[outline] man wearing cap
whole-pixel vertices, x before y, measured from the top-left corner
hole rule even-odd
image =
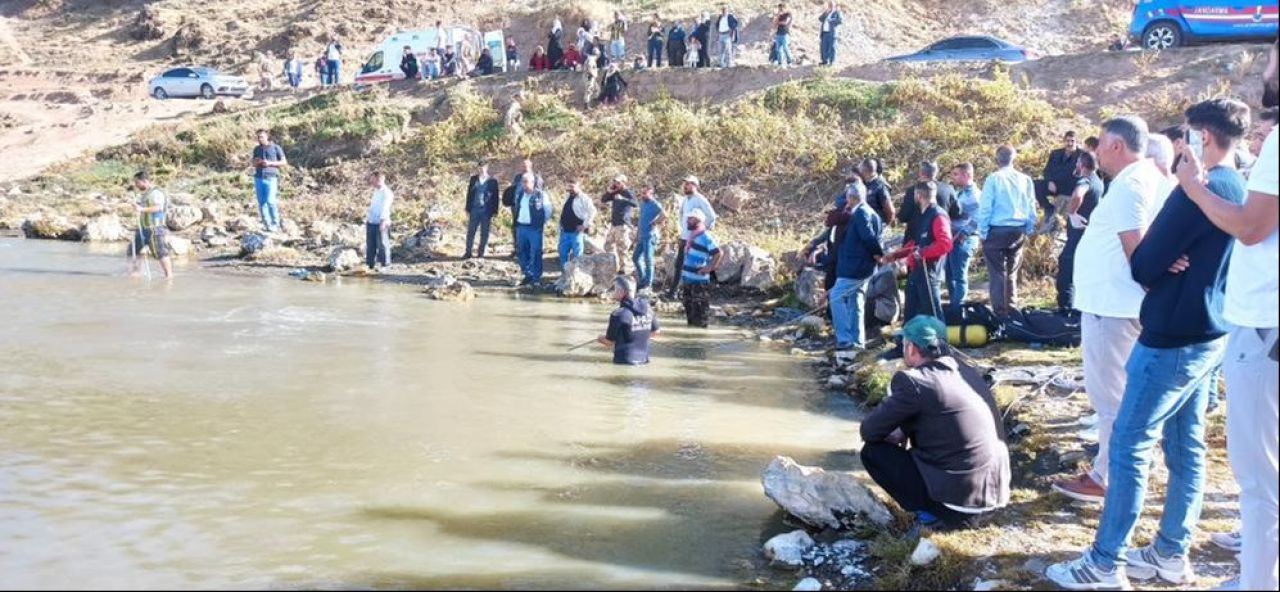
[[[709,323],[710,274],[714,271],[721,261],[723,254],[713,236],[707,231],[705,223],[706,215],[701,210],[693,209],[685,216],[685,228],[689,235],[684,241],[684,253],[681,280],[683,284],[683,301],[688,325],[705,328]]]
[[[649,346],[650,338],[658,333],[659,329],[657,318],[647,300],[637,297],[636,283],[630,278],[622,275],[615,277],[614,288],[614,299],[618,301],[620,307],[611,314],[606,333],[598,337],[597,341],[604,346],[613,349],[613,363],[623,365],[641,365],[649,363]]]
[[[703,227],[707,230],[714,228],[716,220],[716,214],[709,201],[699,192],[700,182],[696,176],[690,175],[684,178],[682,185],[683,197],[678,208],[680,215],[680,239],[672,276],[667,294],[667,299],[674,299],[678,288],[683,278],[682,271],[685,267],[686,249],[688,241],[692,233],[686,224],[691,213],[696,211],[702,213]]]
[[[874,481],[906,511],[915,513],[922,526],[947,529],[972,527],[976,518],[1008,504],[1010,492],[1010,464],[1001,417],[989,388],[979,374],[948,355],[945,324],[933,316],[923,315],[910,319],[904,327],[904,363],[908,368],[893,375],[888,396],[863,422],[860,429],[864,445],[860,454],[863,466]]]
[[[610,206],[610,222],[611,226],[605,241],[605,251],[616,257],[618,273],[625,273],[625,263],[629,257],[632,244],[633,224],[634,213],[639,205],[634,196],[627,187],[627,179],[625,175],[620,174],[614,177],[602,199],[603,203]]]

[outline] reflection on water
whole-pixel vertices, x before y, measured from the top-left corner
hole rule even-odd
[[[856,438],[852,405],[814,390],[805,368],[786,357],[748,347],[707,351],[736,333],[689,331],[673,321],[648,368],[615,367],[603,351],[564,349],[602,332],[607,308],[489,296],[467,305],[432,302],[405,288],[356,281],[321,286],[284,278],[230,278],[181,267],[174,285],[123,278],[124,261],[114,253],[88,251],[77,245],[0,239],[0,539],[0,582],[6,587],[619,587],[734,586],[748,578],[763,535],[774,526],[774,508],[760,492],[759,471],[775,453],[830,466],[850,466]]]

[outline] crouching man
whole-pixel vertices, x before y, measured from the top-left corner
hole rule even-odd
[[[1010,494],[1010,464],[1002,421],[989,388],[978,373],[947,355],[946,326],[934,316],[920,315],[907,322],[903,332],[905,370],[893,375],[888,396],[861,425],[862,448],[861,460],[869,476],[905,510],[916,514],[921,526],[937,529],[966,528],[975,525],[977,517],[1007,505]]]
[[[614,280],[614,296],[620,307],[611,314],[607,332],[596,339],[600,344],[613,350],[613,363],[625,365],[641,365],[649,363],[649,339],[659,333],[659,326],[655,314],[647,301],[637,296],[636,284],[631,278],[619,275]]]

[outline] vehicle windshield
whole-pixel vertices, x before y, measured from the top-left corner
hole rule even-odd
[[[377,51],[370,57],[362,68],[361,73],[369,73],[381,70],[383,65],[383,51]]]

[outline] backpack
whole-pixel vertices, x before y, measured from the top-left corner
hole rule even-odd
[[[944,307],[944,313],[946,324],[948,328],[948,339],[951,345],[959,347],[981,347],[992,341],[998,340],[1002,332],[1002,325],[998,317],[990,307],[984,304],[975,302],[966,302],[961,305],[958,312],[952,310],[951,306]]]
[[[1019,311],[1013,311],[1004,323],[1003,334],[1006,339],[1027,343],[1071,347],[1079,346],[1081,342],[1080,316],[1078,312],[1072,311],[1062,312],[1054,310],[1042,310],[1026,308]]]

